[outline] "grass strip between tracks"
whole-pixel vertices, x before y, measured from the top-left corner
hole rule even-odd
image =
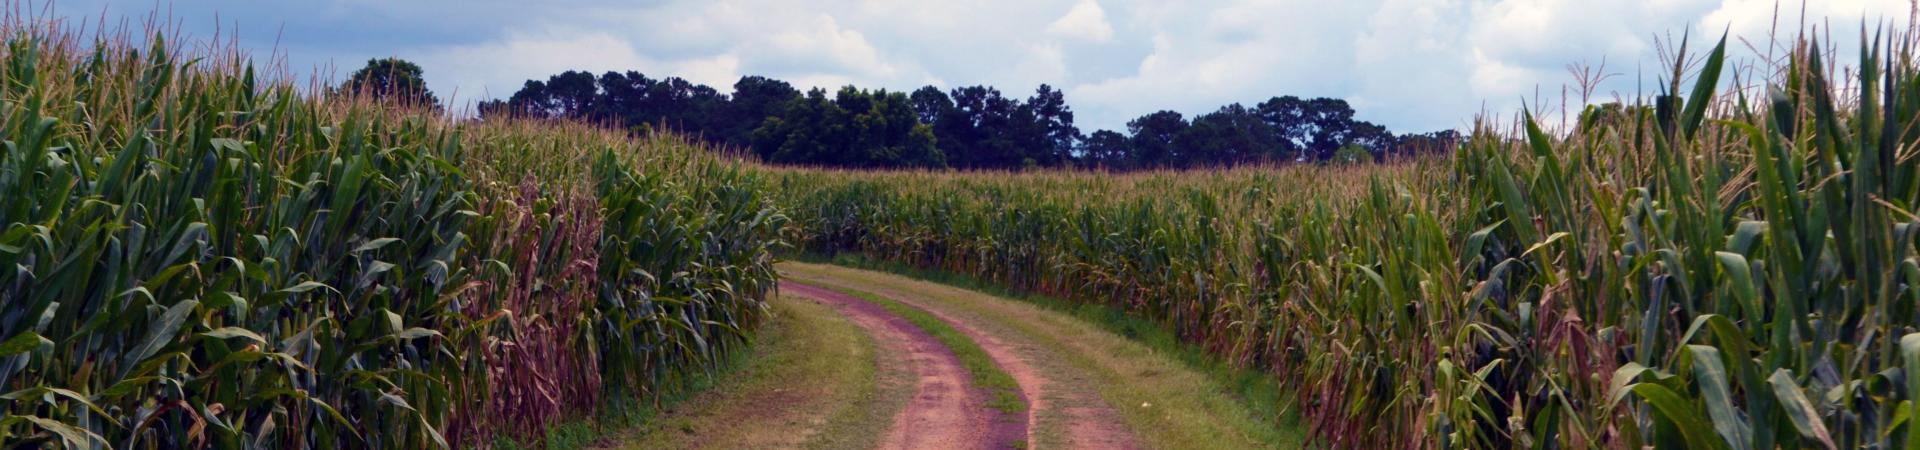
[[[976,386],[989,392],[990,396],[987,406],[1003,413],[1011,415],[1024,412],[1027,407],[1026,402],[1020,398],[1018,383],[994,363],[989,355],[980,346],[965,335],[926,311],[883,297],[866,292],[838,287],[819,286],[823,288],[846,294],[881,307],[892,313],[900,316],[929,334],[955,354],[971,375]]]

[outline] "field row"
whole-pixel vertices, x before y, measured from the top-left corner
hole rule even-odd
[[[87,448],[432,448],[537,439],[559,418],[612,412],[701,372],[742,346],[764,314],[764,300],[775,284],[772,250],[785,223],[752,178],[730,162],[672,139],[641,140],[583,125],[499,122],[458,126],[428,111],[397,110],[340,93],[303,93],[286,82],[258,76],[245,60],[225,52],[184,53],[156,35],[148,47],[134,47],[125,36],[80,36],[52,25],[9,22],[0,62],[0,263],[0,435],[5,446]]]
[[[1524,112],[1511,129],[1482,124],[1453,156],[1372,167],[1287,166],[1219,171],[978,173],[852,172],[768,167],[729,159],[670,136],[641,137],[581,124],[509,120],[455,121],[334,91],[306,92],[255,71],[234,51],[183,52],[160,37],[82,36],[49,24],[9,23],[0,64],[0,392],[0,444],[78,448],[411,448],[523,444],[567,417],[615,416],[740,354],[766,315],[777,252],[842,253],[964,276],[1126,314],[1162,327],[1230,364],[1262,370],[1283,382],[1317,443],[1331,447],[1903,448],[1920,446],[1920,381],[1920,252],[1920,159],[1920,72],[1912,36],[1865,36],[1855,69],[1841,71],[1817,42],[1801,42],[1779,65],[1743,75],[1724,91],[1724,42],[1705,53],[1680,51],[1663,91],[1640,104],[1589,108],[1570,129],[1544,131]]]
[[[1295,393],[1315,440],[1339,448],[1442,447],[1796,448],[1909,447],[1920,388],[1904,375],[1920,368],[1920,269],[1914,239],[1920,172],[1913,150],[1920,139],[1920,70],[1912,57],[1913,38],[1867,35],[1854,70],[1840,71],[1816,42],[1803,42],[1779,66],[1738,76],[1735,86],[1765,86],[1722,93],[1725,44],[1681,54],[1662,93],[1642,104],[1589,109],[1571,129],[1546,132],[1525,114],[1511,130],[1482,125],[1452,158],[1404,163],[1380,169],[1310,167],[1126,174],[773,171],[775,195],[801,232],[795,245],[814,254],[841,252],[984,279],[1010,288],[1110,307],[1156,321],[1227,361],[1272,372]]]

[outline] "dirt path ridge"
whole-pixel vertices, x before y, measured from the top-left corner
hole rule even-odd
[[[1026,440],[1027,424],[1024,417],[1006,418],[986,405],[986,392],[974,387],[968,372],[956,356],[938,341],[906,320],[876,305],[838,292],[790,282],[782,282],[781,291],[816,299],[840,312],[874,336],[881,358],[880,365],[904,364],[915,379],[912,399],[895,417],[879,447],[885,449],[983,449],[1000,448],[1009,443]]]

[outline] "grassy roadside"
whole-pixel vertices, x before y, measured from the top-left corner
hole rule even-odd
[[[1222,447],[1302,447],[1305,435],[1288,411],[1290,403],[1277,382],[1257,371],[1235,368],[1181,343],[1162,327],[1106,308],[1076,306],[1041,297],[1014,295],[962,278],[922,271],[918,273],[846,258],[830,261],[840,266],[785,265],[781,270],[789,274],[800,273],[824,283],[861,287],[879,296],[906,295],[942,304],[941,310],[958,311],[1035,338],[1040,343],[1058,350],[1055,355],[1094,374],[1093,385],[1103,399],[1125,414],[1128,423],[1146,442],[1164,446],[1189,446],[1196,442],[1209,442]],[[1022,301],[1011,302],[988,298],[982,292]],[[878,269],[866,274],[845,267]],[[822,261],[818,257],[795,259]]]
[[[553,450],[575,450],[593,448],[611,440],[632,428],[651,423],[668,411],[714,389],[723,380],[744,369],[752,363],[754,351],[729,353],[711,372],[671,373],[662,381],[662,390],[657,396],[642,398],[610,398],[593,416],[576,416],[548,426],[544,435],[532,440],[509,434],[495,434],[490,441],[492,448],[504,450],[542,449]],[[772,342],[763,333],[755,342]]]
[[[744,363],[709,389],[635,427],[619,433],[610,448],[636,449],[677,448],[865,448],[873,446],[872,437],[857,430],[885,427],[893,409],[882,403],[891,396],[881,395],[877,379],[875,345],[871,337],[824,305],[798,296],[784,295],[772,302],[773,318]]]

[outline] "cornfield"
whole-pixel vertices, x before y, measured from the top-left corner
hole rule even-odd
[[[231,49],[175,45],[154,30],[77,32],[10,15],[0,27],[0,336],[0,444],[28,448],[430,448],[484,446],[498,436],[536,437],[557,421],[608,406],[607,399],[644,398],[741,350],[761,320],[784,235],[807,253],[847,253],[969,275],[1066,300],[1115,306],[1159,322],[1217,356],[1284,379],[1317,442],[1335,448],[1919,448],[1920,365],[1920,171],[1920,71],[1913,34],[1862,33],[1859,61],[1841,65],[1817,40],[1802,38],[1787,57],[1725,90],[1726,40],[1692,60],[1682,46],[1662,93],[1612,112],[1595,108],[1567,129],[1546,130],[1526,111],[1510,127],[1484,122],[1453,156],[1370,167],[1268,167],[1140,174],[867,172],[774,168],[734,160],[668,135],[634,137],[585,124],[510,120],[456,121],[426,110],[296,87]]]
[[[235,49],[176,44],[152,29],[78,33],[57,22],[9,15],[0,29],[0,222],[0,431],[0,442],[10,448],[432,448],[486,446],[496,437],[535,438],[560,419],[591,414],[614,398],[642,399],[676,380],[705,372],[752,336],[775,278],[772,253],[785,226],[756,173],[674,137],[641,138],[580,124],[508,121],[460,122],[427,110],[296,87],[284,76],[261,73]]]
[[[1787,57],[1726,84],[1726,39],[1703,55],[1682,46],[1660,93],[1609,114],[1596,107],[1568,129],[1545,130],[1525,111],[1510,128],[1484,122],[1452,157],[1365,168],[1289,167],[1133,174],[773,171],[773,189],[797,229],[795,244],[802,252],[843,253],[960,273],[1072,301],[1110,305],[1159,321],[1187,340],[1233,362],[1270,371],[1288,384],[1316,441],[1334,448],[1920,448],[1920,384],[1906,372],[1920,372],[1920,259],[1915,243],[1920,199],[1920,71],[1913,36],[1862,32],[1860,59],[1847,71],[1813,38],[1800,38]]]

